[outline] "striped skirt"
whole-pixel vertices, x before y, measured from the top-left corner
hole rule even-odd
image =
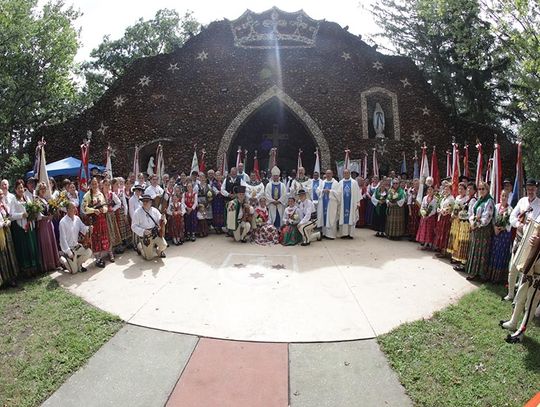
[[[398,238],[405,235],[405,208],[397,205],[393,205],[388,207],[385,231],[388,237]]]
[[[425,217],[421,217],[419,226],[418,231],[416,235],[416,241],[420,243],[427,244],[433,244],[435,240],[435,229],[437,220],[437,216],[435,215]]]
[[[502,231],[497,235],[493,235],[491,246],[491,255],[489,265],[489,280],[495,283],[506,282],[508,274],[510,257],[511,257],[512,235],[511,231]]]
[[[483,279],[486,279],[488,275],[488,268],[490,260],[491,238],[492,240],[493,229],[491,223],[489,225],[474,229],[470,234],[470,241],[466,271],[471,276],[479,276]]]
[[[448,242],[446,250],[446,254],[453,255],[454,251],[454,242],[456,241],[458,233],[459,233],[460,221],[458,217],[456,217],[452,219],[450,229]]]
[[[0,228],[0,286],[7,283],[13,283],[16,281],[18,273],[18,265],[16,257],[15,248],[13,243],[11,231],[9,227]]]
[[[128,224],[128,222],[123,207],[121,207],[115,212],[117,223],[119,228],[120,234],[122,241],[126,242],[130,242],[132,239],[132,232]]]
[[[434,246],[442,252],[440,253],[444,253],[448,247],[449,237],[451,226],[451,215],[447,215],[445,216],[441,216],[437,223],[435,233],[435,241]]]
[[[109,241],[110,247],[116,247],[122,243],[122,238],[120,230],[115,212],[109,210],[105,215],[109,236]]]
[[[467,261],[469,249],[470,235],[470,225],[468,220],[460,220],[459,229],[453,243],[453,250],[452,259],[461,263],[465,264]]]
[[[411,212],[409,216],[408,215],[407,231],[408,235],[415,239],[416,236],[418,231],[420,219],[419,211],[419,207],[418,204],[414,203],[415,204],[409,205],[409,207]]]

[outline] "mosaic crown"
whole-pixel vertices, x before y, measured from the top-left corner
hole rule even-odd
[[[275,7],[261,13],[254,13],[250,9],[237,19],[231,22],[231,27],[234,38],[235,46],[243,48],[307,48],[314,47],[319,26],[319,21],[315,20],[310,17],[302,10],[292,13],[285,12]]]

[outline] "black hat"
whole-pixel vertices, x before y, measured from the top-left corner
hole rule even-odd
[[[467,182],[469,181],[469,177],[468,177],[464,175],[463,175],[459,177],[459,182]]]
[[[306,192],[304,189],[300,189],[298,192],[298,195],[302,195],[307,193]]]
[[[144,187],[138,184],[136,186],[135,184],[132,188],[132,192],[134,192],[136,190],[144,191],[145,189]]]
[[[538,185],[536,180],[531,178],[526,180],[526,186],[533,186],[537,187]]]
[[[246,191],[246,187],[241,185],[239,186],[235,186],[234,189],[234,193],[245,193]]]
[[[152,199],[150,195],[146,194],[145,194],[140,197],[140,201],[152,201]]]
[[[503,185],[506,184],[511,184],[513,183],[509,180],[511,179],[506,178],[505,180],[504,178]]]

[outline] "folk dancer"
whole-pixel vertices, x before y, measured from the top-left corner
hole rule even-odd
[[[254,208],[245,202],[245,198],[246,186],[238,186],[235,191],[235,198],[227,204],[227,228],[230,230],[234,237],[235,241],[240,241],[243,243],[247,243],[247,236],[251,229],[251,218],[254,213]]]
[[[298,229],[303,238],[302,246],[306,246],[315,240],[321,240],[321,232],[313,232],[317,223],[317,214],[313,202],[307,198],[307,192],[303,189],[299,189],[298,194],[299,199],[298,206],[300,220],[298,224]]]
[[[515,256],[517,252],[523,236],[525,227],[530,221],[532,219],[536,219],[540,213],[540,198],[537,197],[538,186],[536,180],[530,178],[526,183],[526,192],[527,196],[520,199],[515,207],[512,211],[510,217],[510,223],[512,227],[516,228],[516,237],[512,249],[512,256],[510,262],[508,280],[508,293],[504,298],[504,300],[510,301],[514,299],[516,283],[519,274],[515,266]]]
[[[150,195],[146,195],[141,196],[142,206],[135,211],[134,218],[131,226],[134,233],[139,237],[138,248],[144,259],[150,260],[157,256],[161,258],[166,258],[165,250],[167,245],[165,240],[161,235],[161,230],[166,220],[165,215],[160,213],[158,209],[152,206],[153,200]]]
[[[92,226],[86,226],[76,214],[77,208],[72,202],[67,204],[67,215],[62,218],[59,225],[60,239],[60,248],[61,250],[60,261],[69,273],[73,274],[79,272],[86,272],[87,270],[83,265],[85,261],[92,257],[92,251],[89,247],[85,248],[79,241],[79,235],[86,235],[92,231]]]

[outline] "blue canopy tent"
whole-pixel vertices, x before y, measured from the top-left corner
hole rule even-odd
[[[65,176],[70,177],[75,177],[79,175],[81,164],[81,160],[73,157],[69,157],[46,165],[46,169],[49,177]],[[89,164],[89,171],[96,167],[101,171],[105,171],[106,167],[90,163]],[[26,173],[26,177],[30,177],[34,175],[34,171],[30,171]]]

